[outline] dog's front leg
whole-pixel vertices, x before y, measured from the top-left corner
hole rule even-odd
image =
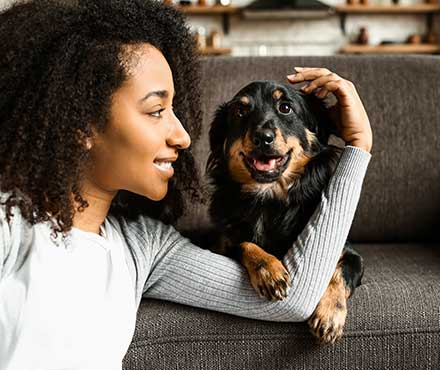
[[[274,256],[264,251],[262,248],[255,244],[250,242],[242,242],[240,245],[240,261],[248,271],[251,283],[254,288],[261,297],[265,297],[272,301],[281,300],[287,297],[288,290],[291,286],[290,276],[281,261]]]

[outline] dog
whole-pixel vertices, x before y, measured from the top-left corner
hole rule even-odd
[[[244,87],[229,101],[220,105],[215,114],[209,133],[211,151],[207,163],[207,172],[213,189],[208,212],[219,236],[215,242],[210,242],[209,249],[237,260],[246,268],[252,285],[259,295],[270,300],[283,300],[291,286],[290,277],[281,260],[308,222],[320,202],[321,196],[337,164],[342,149],[329,143],[330,136],[336,133],[336,127],[330,118],[329,110],[323,101],[312,95],[307,95],[289,85],[273,81],[255,81]],[[308,322],[312,332],[323,343],[332,343],[341,337],[347,313],[347,301],[361,281],[364,269],[362,257],[346,243],[334,274],[325,293]]]

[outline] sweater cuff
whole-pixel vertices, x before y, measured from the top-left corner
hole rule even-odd
[[[363,182],[364,177],[366,173],[367,169],[369,163],[371,158],[371,154],[364,150],[354,146],[346,145],[340,157],[338,165],[333,175],[352,182]]]

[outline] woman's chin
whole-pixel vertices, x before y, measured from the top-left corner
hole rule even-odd
[[[163,190],[161,189],[155,189],[154,192],[150,191],[144,193],[143,195],[154,201],[159,201],[165,198],[166,195],[168,191],[168,186],[165,186]]]

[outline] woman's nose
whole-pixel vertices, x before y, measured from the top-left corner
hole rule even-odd
[[[191,141],[190,137],[188,133],[183,126],[178,118],[173,114],[173,128],[170,133],[167,140],[169,145],[172,146],[176,147],[179,149],[185,149],[189,147],[191,143]]]

